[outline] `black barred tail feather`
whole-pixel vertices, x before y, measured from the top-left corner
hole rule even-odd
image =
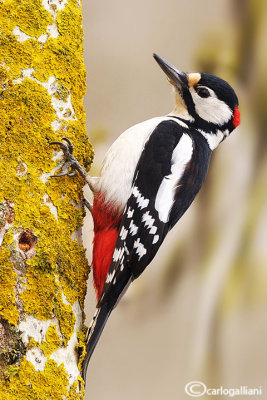
[[[91,357],[97,344],[103,330],[107,321],[112,310],[105,303],[99,308],[97,309],[90,326],[88,330],[86,342],[86,355],[82,367],[82,377],[85,382],[86,380],[86,374],[88,365]]]

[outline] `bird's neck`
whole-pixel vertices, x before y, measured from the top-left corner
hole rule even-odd
[[[179,118],[183,120],[187,120],[188,121],[193,122],[194,120],[190,114],[189,114],[187,109],[183,102],[182,101],[180,102],[176,102],[175,106],[171,113],[169,115]]]
[[[175,100],[175,106],[173,110],[170,114],[170,115],[175,116],[184,120],[187,120],[193,122],[194,120],[190,114],[189,115],[188,109],[183,99],[176,88],[174,88]]]
[[[205,138],[211,150],[213,150],[230,134],[229,130],[225,127],[220,128],[212,124],[206,124],[200,128],[195,122],[194,118],[188,114],[187,109],[186,111],[183,107],[179,108],[175,107],[175,109],[167,116],[176,118],[187,124],[188,128],[192,133],[197,131],[200,134]]]
[[[197,131],[206,139],[209,146],[212,151],[229,135],[229,131],[228,129],[224,130],[218,129],[209,131],[203,130],[198,128]]]

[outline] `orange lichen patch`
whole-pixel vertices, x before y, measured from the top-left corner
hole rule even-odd
[[[192,73],[188,74],[188,81],[189,87],[193,87],[194,86],[198,83],[201,78],[201,74],[199,73]]]

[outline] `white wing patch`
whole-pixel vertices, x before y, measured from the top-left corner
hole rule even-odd
[[[155,208],[158,212],[160,220],[165,223],[168,221],[170,212],[174,201],[175,191],[179,184],[179,180],[180,180],[188,163],[191,159],[193,151],[193,144],[192,140],[189,135],[183,134],[180,140],[175,148],[173,152],[171,161],[172,165],[170,174],[164,178],[158,190],[155,202]]]

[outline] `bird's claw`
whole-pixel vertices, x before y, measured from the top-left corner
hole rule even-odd
[[[49,145],[58,145],[61,149],[63,152],[65,161],[64,162],[61,168],[62,172],[56,175],[52,175],[51,177],[59,177],[64,176],[66,175],[71,177],[76,175],[77,169],[79,169],[79,164],[77,160],[73,157],[73,153],[74,147],[70,140],[65,137],[61,138],[66,142],[66,144],[58,141],[50,142]]]

